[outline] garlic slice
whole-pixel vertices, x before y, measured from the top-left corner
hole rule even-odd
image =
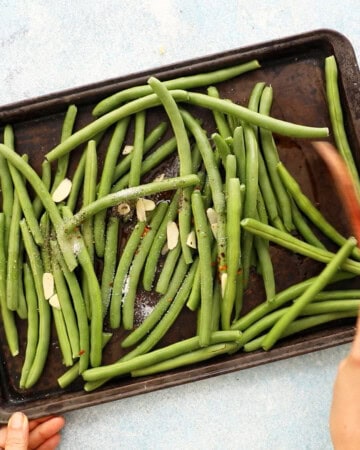
[[[224,298],[226,287],[227,281],[227,277],[228,277],[227,273],[222,273],[221,276],[221,292],[222,298]]]
[[[122,153],[123,155],[127,155],[131,153],[133,151],[134,147],[133,145],[125,145],[123,150]]]
[[[212,208],[208,208],[206,212],[210,225],[212,232],[215,238],[216,238],[217,233],[218,223],[217,224],[218,219],[216,211]]]
[[[162,181],[165,179],[165,173],[161,173],[161,174],[155,177],[153,181],[155,182]]]
[[[138,221],[143,222],[147,221],[146,220],[146,211],[143,198],[139,198],[136,203],[136,212]]]
[[[179,237],[179,230],[177,224],[173,221],[169,221],[167,224],[167,246],[169,250],[171,250],[176,247]]]
[[[71,192],[72,184],[71,180],[67,178],[64,178],[60,183],[55,190],[52,195],[52,198],[55,203],[58,203],[66,199],[70,193]]]
[[[53,273],[46,272],[44,274],[43,272],[42,283],[44,296],[46,300],[50,299],[54,293],[54,278],[52,274]]]
[[[156,205],[154,201],[149,199],[143,198],[143,202],[145,210],[146,211],[151,211],[155,209]]]
[[[59,299],[57,294],[54,294],[49,300],[49,304],[53,307],[59,310],[61,309],[61,307]]]
[[[117,208],[118,213],[122,216],[129,214],[131,209],[129,204],[127,203],[122,203],[118,205]]]
[[[196,249],[197,247],[196,239],[196,235],[194,230],[192,230],[188,235],[186,242],[187,245],[191,248]]]

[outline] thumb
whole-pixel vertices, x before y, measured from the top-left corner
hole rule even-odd
[[[15,412],[10,418],[8,423],[7,434],[5,444],[5,450],[27,450],[28,446],[29,430],[28,419],[23,413],[19,412]]]

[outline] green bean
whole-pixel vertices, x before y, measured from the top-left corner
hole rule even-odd
[[[227,276],[224,295],[221,305],[221,323],[222,329],[229,329],[236,296],[236,286],[238,279],[237,274],[241,266],[241,253],[240,246],[241,236],[240,229],[241,211],[242,207],[241,202],[240,183],[238,178],[230,178],[227,191],[227,215],[226,226],[228,239],[227,242]]]
[[[106,232],[106,239],[104,255],[104,263],[101,281],[101,288],[103,312],[103,317],[105,317],[107,313],[110,302],[114,280],[117,256],[118,247],[119,225],[119,217],[114,216],[110,216],[108,222]]]
[[[169,290],[161,297],[152,311],[138,327],[134,330],[121,342],[121,347],[126,348],[134,345],[142,339],[145,335],[149,333],[160,320],[163,315],[165,314],[179,289],[187,272],[187,265],[184,259],[183,255],[181,255],[174,274],[170,282]]]
[[[46,160],[44,160],[42,164],[42,174],[41,179],[43,183],[48,190],[50,190],[51,182],[51,164]],[[42,201],[40,197],[36,196],[32,204],[36,219],[37,218],[38,219],[43,211],[43,205]]]
[[[73,105],[69,105],[66,113],[64,119],[61,132],[60,142],[64,142],[73,132],[74,124],[76,119],[77,113],[77,109],[76,105],[71,104]],[[55,174],[50,193],[52,194],[60,183],[66,176],[68,168],[69,160],[69,155],[64,155],[64,157],[58,160]]]
[[[24,182],[23,178],[17,169],[16,169],[11,163],[9,167],[11,175],[19,201],[21,206],[22,211],[27,222],[31,232],[34,237],[35,242],[39,245],[43,244],[42,236],[38,222],[34,212],[30,198]],[[26,160],[28,159],[24,154]],[[27,163],[24,161],[25,165]]]
[[[8,347],[12,356],[16,356],[19,352],[18,334],[15,320],[14,313],[8,309],[6,302],[6,270],[7,260],[5,243],[6,227],[6,218],[4,212],[0,212],[0,307],[3,326]]]
[[[249,71],[254,70],[260,67],[258,60],[252,60],[247,63],[210,72],[186,76],[170,80],[164,81],[166,88],[171,89],[186,89],[204,86],[211,84],[215,84],[235,77]],[[100,116],[110,111],[126,101],[146,95],[151,92],[151,88],[147,85],[137,86],[123,90],[103,100],[94,108],[93,113],[94,116]]]
[[[294,227],[293,225],[291,211],[291,205],[289,197],[278,174],[276,166],[279,161],[279,157],[274,139],[271,131],[260,127],[260,140],[262,152],[273,188],[278,202],[280,215],[281,215],[285,227],[288,231],[292,231]],[[273,90],[271,86],[265,86],[262,92],[259,107],[259,113],[269,116],[271,107],[273,95]]]
[[[91,307],[90,336],[90,362],[93,367],[95,367],[101,364],[102,353],[101,338],[103,324],[101,291],[94,267],[81,235],[79,232],[74,232],[77,244],[77,257],[85,275],[90,295]],[[67,221],[72,219],[72,213],[66,206],[62,207],[62,212]]]
[[[168,207],[168,204],[164,202],[160,202],[157,206],[152,217],[149,227],[145,235],[142,239],[135,255],[134,256],[132,264],[129,270],[127,284],[123,298],[123,325],[126,330],[132,329],[134,324],[134,306],[137,288],[141,271],[142,271],[146,258],[148,254],[155,235],[162,221]]]
[[[196,311],[199,307],[201,299],[201,284],[200,265],[199,265],[195,274],[194,279],[193,285],[187,302],[186,305],[191,311]]]
[[[145,111],[140,111],[136,113],[135,118],[134,144],[132,152],[132,157],[130,166],[129,179],[129,187],[138,186],[140,183],[141,173],[140,169],[143,157],[144,138],[145,132],[146,115]]]
[[[213,114],[215,122],[219,135],[224,139],[228,137],[232,134],[228,124],[225,117],[223,113],[214,110]],[[207,88],[207,93],[208,95],[216,98],[220,98],[220,96],[218,90],[215,86],[211,86]]]
[[[337,149],[344,160],[350,172],[358,193],[360,192],[360,181],[358,172],[350,146],[347,137],[344,122],[339,89],[338,80],[338,71],[337,64],[334,54],[325,58],[325,78],[326,94],[331,124]]]
[[[122,357],[119,361],[125,362],[131,360],[137,356],[142,355],[150,351],[162,338],[173,324],[181,311],[188,297],[191,287],[196,269],[198,265],[198,258],[192,264],[184,280],[184,281],[175,298],[172,302],[166,314],[165,314],[157,325],[137,347]],[[90,382],[85,384],[84,388],[87,392],[95,389],[108,381],[106,377],[97,382]]]
[[[349,290],[337,290],[325,291],[321,292],[314,297],[314,301],[330,300],[347,299],[356,299],[360,298],[360,290],[356,289],[353,289]]]
[[[291,307],[276,323],[271,329],[262,343],[263,350],[267,350],[271,349],[282,335],[290,323],[294,321],[304,307],[306,305],[311,301],[313,297],[325,287],[339,268],[349,255],[356,244],[355,238],[349,238],[330,262],[326,266],[322,271],[317,278],[304,292]]]
[[[212,333],[219,331],[220,327],[221,315],[221,304],[222,300],[221,291],[221,286],[217,279],[216,281],[215,279],[213,294],[212,311],[211,315],[212,319],[211,327]]]
[[[308,305],[302,310],[301,315],[311,315],[328,313],[332,312],[353,311],[358,311],[360,304],[360,299],[352,300],[339,299],[341,300],[331,300],[314,303]]]
[[[216,133],[212,133],[211,138],[215,144],[216,149],[224,168],[226,165],[226,160],[227,156],[231,154],[231,151],[229,146],[225,140],[220,134]]]
[[[159,98],[169,118],[176,140],[180,166],[179,171],[180,176],[184,176],[192,174],[192,164],[190,143],[183,119],[176,102],[172,97],[164,84],[154,77],[150,77],[148,83]],[[187,239],[191,229],[191,197],[192,187],[187,187],[181,191],[180,207],[178,220],[179,224],[180,240],[184,256],[187,263],[189,264],[193,261],[191,249],[187,244]]]
[[[221,344],[210,345],[206,348],[204,348],[188,353],[184,354],[164,362],[155,364],[152,366],[142,369],[135,370],[131,372],[131,377],[145,376],[181,367],[186,366],[217,357],[220,355],[233,352],[239,348],[238,343],[223,343]]]
[[[19,305],[19,266],[21,257],[20,254],[20,220],[22,216],[22,210],[17,192],[15,190],[13,198],[13,206],[10,225],[9,236],[9,242],[7,252],[7,258],[6,293],[6,300],[7,306],[11,311],[16,311]]]
[[[199,349],[199,336],[189,338],[136,357],[127,361],[119,361],[112,364],[94,369],[90,369],[83,373],[84,380],[92,382],[106,378],[111,378],[129,373],[134,370],[150,366],[157,363],[171,359],[183,354]],[[218,331],[211,334],[211,345],[228,342],[238,342],[241,338],[241,333],[235,334],[234,332],[224,331]]]
[[[118,192],[110,194],[96,200],[87,206],[82,208],[71,218],[63,225],[63,231],[67,233],[79,225],[83,222],[104,209],[114,206],[122,202],[148,196],[153,194],[195,185],[199,183],[199,179],[197,175],[187,175],[189,176],[176,177],[146,184],[135,187],[124,189]]]
[[[122,296],[123,298],[124,291],[127,287],[126,284],[128,281],[128,272],[145,229],[146,223],[144,222],[137,222],[130,236],[127,240],[126,244],[123,250],[116,270],[112,292],[110,303],[110,324],[111,328],[119,328],[121,320]]]
[[[176,147],[176,138],[171,138],[152,153],[144,160],[141,166],[141,174],[142,176],[146,174],[151,170],[156,167],[170,155],[175,151]],[[126,174],[115,183],[111,188],[111,192],[116,192],[122,190],[128,186],[129,178],[129,174]]]
[[[322,214],[302,191],[300,186],[280,161],[276,167],[284,184],[299,208],[311,221],[318,228],[330,239],[338,245],[343,245],[346,240],[325,218]],[[360,248],[354,248],[352,254],[356,259],[360,258]]]
[[[268,242],[262,238],[257,235],[254,239],[254,243],[258,257],[260,267],[266,295],[266,301],[270,301],[274,298],[276,291],[274,272],[273,266],[269,250]]]
[[[269,302],[264,302],[255,307],[242,317],[232,324],[231,329],[236,329],[243,331],[247,329],[255,322],[259,320],[267,314],[301,295],[305,290],[309,286],[316,280],[317,276],[293,285],[276,294],[274,298]],[[341,280],[347,279],[351,276],[345,272],[338,272],[329,283],[334,283]],[[319,293],[314,298],[315,301],[320,295],[320,297],[326,293]]]
[[[70,271],[72,270],[77,266],[77,262],[72,250],[73,242],[67,238],[64,234],[61,226],[63,222],[57,207],[52,199],[50,194],[42,181],[31,166],[25,162],[21,156],[3,144],[0,144],[0,154],[6,158],[9,162],[12,165],[20,172],[29,183],[39,197],[41,198],[45,208],[48,212],[51,220],[54,225],[60,247]]]
[[[39,319],[37,297],[34,281],[29,265],[26,262],[23,269],[24,277],[25,292],[28,310],[28,321],[25,354],[21,372],[20,380],[19,384],[20,388],[24,388],[27,377],[35,356],[38,339],[39,328],[38,330],[39,323]]]
[[[52,273],[54,278],[55,288],[61,308],[61,310],[55,311],[54,307],[54,313],[56,314],[60,313],[63,318],[65,329],[70,345],[72,357],[73,358],[79,357],[80,347],[80,342],[78,325],[75,313],[63,272],[62,271],[58,262],[55,258],[52,258]],[[60,318],[59,325],[62,326],[62,321]]]
[[[161,122],[153,128],[146,137],[144,141],[144,146],[143,151],[144,155],[150,150],[151,150],[156,143],[162,138],[166,131],[168,127],[167,122]],[[123,157],[119,162],[114,169],[114,164],[111,169],[112,175],[112,183],[116,182],[119,178],[128,172],[130,168],[132,156],[133,156],[131,151],[130,153]],[[127,118],[123,119],[126,120]]]
[[[176,191],[170,203],[166,213],[161,224],[158,229],[148,254],[144,268],[142,282],[143,282],[143,286],[146,291],[150,291],[154,280],[157,267],[158,260],[162,249],[166,241],[167,233],[167,227],[168,223],[173,221],[176,217],[178,211],[178,207],[180,199],[181,193],[180,191]]]
[[[244,216],[247,218],[254,218],[256,211],[256,203],[258,188],[259,166],[259,152],[257,140],[253,129],[249,125],[244,125],[244,136],[246,148],[246,179],[245,183],[246,187],[244,205]],[[253,236],[245,230],[242,236],[242,262],[243,268],[244,286],[248,285],[249,274],[251,262],[251,255],[253,247]]]
[[[248,102],[248,108],[253,111],[258,112],[259,110],[259,106],[262,93],[265,87],[265,82],[257,82],[254,86],[250,94]],[[256,136],[257,138],[258,136],[258,127],[253,125],[252,127]]]
[[[78,355],[80,359],[79,364],[79,370],[81,374],[88,366],[90,352],[89,329],[86,309],[81,289],[76,275],[74,272],[70,272],[64,260],[57,243],[55,240],[51,240],[50,243],[53,256],[59,264],[66,280],[72,298],[78,325],[80,350]]]
[[[97,191],[97,198],[102,197],[110,192],[113,179],[114,168],[116,164],[122,144],[123,144],[130,121],[130,117],[127,117],[117,123],[115,127],[109,144],[106,152],[102,171]],[[103,256],[105,247],[105,231],[106,211],[102,211],[94,217],[94,235],[96,254],[101,257]]]
[[[241,183],[245,183],[245,178],[246,156],[246,151],[245,147],[243,127],[239,126],[235,128],[233,136],[233,152],[236,158],[237,162],[237,174],[239,179]]]
[[[208,346],[210,342],[211,328],[212,296],[213,298],[213,281],[211,261],[212,261],[211,248],[211,242],[212,240],[209,235],[211,232],[208,225],[207,218],[202,199],[201,194],[199,190],[194,190],[192,194],[192,207],[197,243],[197,247],[199,255],[200,277],[201,304],[200,319],[199,341],[201,347]]]
[[[179,241],[175,248],[171,250],[167,253],[165,261],[160,274],[158,280],[156,284],[155,291],[161,294],[165,294],[168,288],[169,283],[180,255],[181,251],[181,246]]]
[[[250,232],[295,252],[311,258],[318,261],[328,263],[333,257],[335,254],[327,250],[321,249],[300,240],[287,233],[281,231],[275,228],[253,219],[243,219],[241,222],[241,226]],[[360,265],[358,261],[347,259],[342,265],[342,269],[350,272],[354,274],[360,274]]]
[[[292,212],[292,216],[295,227],[304,239],[308,243],[317,247],[325,249],[326,248],[323,244],[317,237],[314,233],[297,207],[297,206],[293,200],[291,202]]]
[[[59,385],[62,389],[64,389],[70,385],[82,372],[80,364],[80,362],[76,362],[74,365],[58,378],[57,381]],[[112,336],[112,333],[107,333],[103,332],[102,337],[102,348],[104,348],[110,340]]]
[[[217,214],[217,229],[216,238],[218,245],[218,252],[220,272],[222,272],[226,264],[226,241],[225,218],[226,212],[225,197],[220,172],[215,160],[213,152],[205,132],[195,119],[186,111],[182,110],[182,114],[185,124],[193,135],[201,153],[209,180],[209,183],[214,204],[214,208]]]
[[[24,383],[25,388],[31,388],[39,379],[45,366],[50,342],[50,320],[51,322],[50,308],[48,302],[45,300],[43,292],[42,283],[43,268],[39,252],[26,223],[25,219],[22,219],[20,224],[24,245],[26,251],[33,276],[38,301],[39,317],[39,332],[37,345],[35,355],[27,377]]]
[[[19,292],[18,293],[18,306],[16,311],[19,318],[23,320],[27,319],[28,314],[27,307],[26,299],[25,297],[23,275],[23,250],[23,244],[21,238],[20,241],[20,247],[19,251],[20,259],[18,265],[18,272],[19,270],[18,281],[19,281],[18,288]]]
[[[313,328],[319,325],[333,321],[347,318],[356,317],[358,314],[358,310],[347,312],[340,312],[324,314],[319,314],[317,315],[299,319],[296,320],[289,325],[287,329],[281,337],[284,338],[300,332],[310,328]],[[246,344],[243,349],[247,352],[254,351],[261,349],[263,341],[266,335],[262,335]]]
[[[6,222],[6,228],[5,243],[7,248],[8,244],[10,224],[13,205],[14,186],[12,180],[8,163],[2,155],[0,157],[0,180],[2,193],[2,209],[5,214]],[[14,135],[13,130],[11,125],[6,125],[4,129],[4,144],[8,146],[9,148],[14,149]]]

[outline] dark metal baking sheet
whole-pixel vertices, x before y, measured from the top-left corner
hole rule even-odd
[[[257,58],[263,68],[218,85],[221,95],[241,104],[246,104],[250,92],[256,81],[264,81],[274,87],[273,116],[290,121],[315,126],[330,126],[325,98],[323,66],[325,57],[334,54],[339,65],[339,79],[347,131],[357,163],[360,167],[360,75],[354,51],[347,38],[332,30],[317,30],[312,32],[234,50],[149,71],[4,106],[0,108],[0,125],[13,124],[16,137],[16,151],[29,154],[31,163],[39,170],[44,154],[58,143],[64,114],[68,105],[75,102],[79,109],[78,128],[91,121],[91,109],[102,98],[124,88],[145,83],[151,74],[163,79],[213,70]],[[90,393],[83,392],[81,379],[66,390],[59,389],[55,380],[63,373],[57,341],[53,338],[45,372],[36,386],[27,392],[18,389],[18,383],[26,334],[26,323],[19,323],[21,336],[21,355],[15,358],[10,356],[4,342],[3,329],[0,327],[0,380],[1,386],[0,409],[0,422],[5,422],[12,411],[20,409],[32,417],[72,410],[254,366],[348,342],[352,339],[354,320],[347,320],[327,325],[282,341],[270,352],[239,353],[155,376],[136,379],[125,377],[112,381],[97,391]],[[347,221],[341,213],[342,207],[326,169],[322,163],[312,151],[309,141],[276,136],[280,157],[330,222],[345,234],[349,232]],[[321,265],[310,260],[274,247],[273,253],[277,290],[281,290],[288,286],[318,273]],[[195,318],[193,313],[185,309],[159,346],[192,336],[195,331]],[[253,273],[250,289],[246,292],[244,313],[263,300],[264,292],[257,276]],[[119,340],[124,333],[118,331],[105,352],[105,362],[115,361],[121,354]],[[160,107],[148,114],[149,128],[165,116]],[[199,110],[206,127],[212,126],[211,115]],[[72,153],[71,170],[75,168],[81,149]],[[100,146],[100,161],[109,137],[105,136]],[[158,169],[165,171],[174,162],[171,158]],[[342,286],[358,286],[356,281],[342,282]],[[151,295],[145,301],[155,301]]]

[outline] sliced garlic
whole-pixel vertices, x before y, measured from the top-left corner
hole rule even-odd
[[[131,209],[129,204],[127,203],[122,203],[118,205],[117,208],[118,213],[122,216],[128,215]]]
[[[169,221],[167,224],[167,245],[169,250],[171,250],[176,247],[179,237],[179,230],[177,224],[173,221]]]
[[[59,299],[57,294],[54,294],[49,300],[49,304],[53,307],[59,310],[61,309],[61,307]]]
[[[131,153],[133,150],[134,146],[132,145],[125,145],[123,150],[122,153],[123,155],[127,155]]]
[[[223,299],[225,295],[226,286],[227,282],[227,277],[228,277],[227,273],[222,273],[221,276],[221,294]]]
[[[136,206],[136,212],[138,221],[142,222],[146,221],[146,211],[143,198],[139,198],[137,201]]]
[[[149,199],[144,198],[143,201],[144,207],[146,212],[147,211],[151,211],[155,209],[156,205],[154,201]]]
[[[71,180],[67,178],[64,178],[60,183],[55,190],[52,195],[52,198],[54,202],[58,203],[66,199],[70,193],[71,192],[72,184]]]
[[[167,242],[166,242],[162,248],[161,253],[162,256],[166,255],[168,253],[169,249]]]
[[[186,242],[187,245],[192,248],[195,249],[197,248],[196,237],[195,231],[193,229],[188,235]]]
[[[42,283],[44,296],[46,300],[50,299],[50,298],[54,293],[54,278],[52,274],[53,273],[45,272],[43,275],[42,279]]]
[[[159,181],[163,181],[165,177],[165,173],[161,173],[161,174],[155,177],[153,181],[155,182]]]
[[[218,220],[216,211],[212,208],[208,208],[206,212],[210,225],[212,232],[215,238],[216,238],[218,226],[217,220]]]

